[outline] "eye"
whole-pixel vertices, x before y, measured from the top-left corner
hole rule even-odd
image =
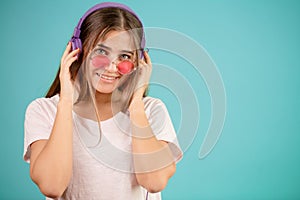
[[[123,54],[121,55],[120,56],[120,60],[123,60],[121,61],[126,60],[131,60],[132,56],[127,54]]]
[[[108,53],[105,49],[101,48],[99,48],[95,50],[95,54],[98,55],[108,55]]]

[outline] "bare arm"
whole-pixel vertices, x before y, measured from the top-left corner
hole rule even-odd
[[[31,177],[33,181],[37,184],[43,194],[50,197],[55,198],[61,196],[68,184],[72,173],[72,107],[72,103],[60,101],[57,109],[57,113],[53,128],[49,140],[43,140],[37,141],[31,145],[30,172]]]
[[[142,98],[147,85],[150,78],[152,67],[151,61],[149,56],[146,51],[144,54],[145,61],[141,61],[142,69],[142,73],[140,74],[141,82],[137,85],[140,86],[135,92],[129,108],[132,132],[132,146],[133,158],[136,176],[138,183],[148,190],[150,192],[158,192],[164,189],[170,177],[175,173],[176,169],[176,165],[173,159],[172,153],[167,143],[167,142],[157,140],[153,133],[148,121],[144,108],[144,104]]]
[[[61,61],[60,76],[61,86],[60,99],[57,108],[56,118],[55,119],[51,134],[48,140],[41,140],[34,142],[31,146],[30,169],[30,175],[32,179],[37,185],[45,196],[55,198],[61,196],[68,185],[72,174],[72,143],[73,123],[72,119],[73,99],[73,85],[70,78],[69,67],[76,59],[76,54],[80,51],[76,50],[69,53],[72,45],[68,44]]]
[[[153,193],[158,192],[164,189],[170,177],[175,173],[176,169],[176,165],[173,159],[172,153],[168,146],[166,142],[157,140],[154,135],[150,126],[144,110],[144,105],[141,99],[135,102],[135,110],[130,113],[130,115],[132,126],[132,146],[134,165],[136,173],[137,182],[149,191]]]

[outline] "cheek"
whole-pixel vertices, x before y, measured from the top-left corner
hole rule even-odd
[[[106,56],[102,56],[100,55],[98,56],[94,56],[96,57],[92,58],[92,62],[91,60],[93,66],[96,68],[102,68],[109,65],[110,61]]]

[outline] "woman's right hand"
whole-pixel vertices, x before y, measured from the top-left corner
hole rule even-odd
[[[61,59],[60,69],[60,73],[59,75],[61,88],[60,93],[60,99],[62,99],[73,102],[74,90],[74,82],[71,78],[70,67],[74,61],[76,61],[78,57],[78,52],[79,54],[80,50],[79,48],[73,51],[71,51],[71,42],[69,42],[65,50]]]

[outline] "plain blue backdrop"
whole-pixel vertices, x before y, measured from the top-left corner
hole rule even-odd
[[[173,66],[189,80],[198,97],[201,114],[197,136],[177,167],[177,172],[163,192],[164,200],[186,199],[300,199],[299,187],[300,183],[300,78],[300,49],[300,5],[299,1],[273,1],[269,0],[243,1],[210,0],[190,1],[164,1],[160,0],[144,1],[129,1],[118,1],[125,3],[138,13],[146,27],[161,27],[176,30],[189,36],[204,47],[217,65],[224,82],[227,98],[227,113],[223,132],[217,144],[209,156],[201,160],[197,156],[210,120],[210,98],[203,80],[175,62]],[[5,0],[0,2],[1,46],[1,123],[1,166],[0,199],[44,199],[29,177],[29,165],[22,160],[23,148],[23,124],[25,110],[30,101],[45,94],[57,71],[61,54],[71,35],[78,20],[87,9],[99,2],[94,0],[38,1],[31,0],[25,1]],[[175,127],[179,127],[180,111],[176,102],[176,98],[158,86],[154,86],[149,92],[154,96],[161,96],[167,105]],[[151,55],[154,61],[172,63],[169,56],[153,51]]]

